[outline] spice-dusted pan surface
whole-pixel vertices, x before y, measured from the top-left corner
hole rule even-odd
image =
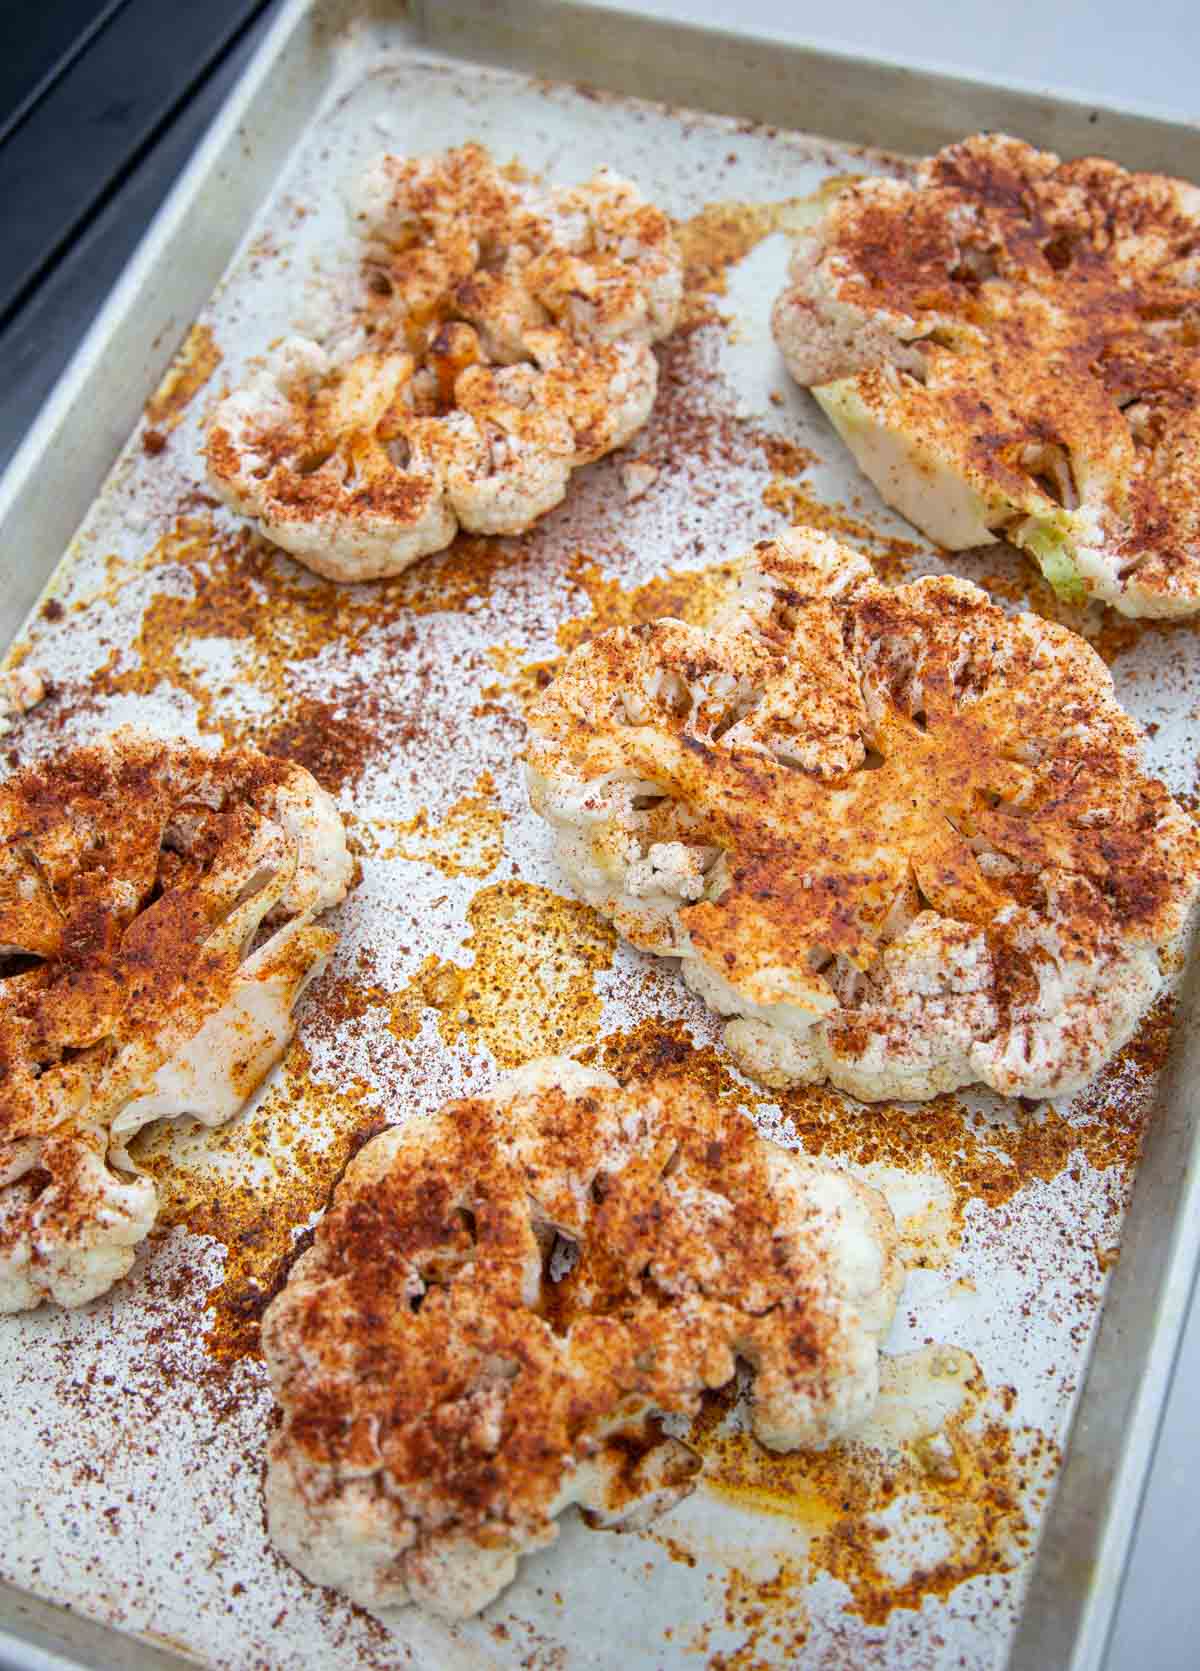
[[[941,566],[852,474],[812,405],[791,387],[766,330],[800,203],[832,175],[903,166],[847,147],[381,50],[399,37],[377,27],[344,37],[337,81],[12,654],[53,688],[5,741],[22,760],[131,719],[166,733],[246,738],[300,760],[338,795],[363,863],[333,967],[308,997],[297,1043],[256,1108],[225,1131],[153,1133],[138,1148],[164,1193],[163,1229],[125,1283],[83,1315],[45,1311],[7,1322],[0,1336],[0,1436],[11,1491],[24,1506],[4,1553],[4,1577],[29,1591],[222,1665],[466,1665],[765,1664],[996,1665],[1005,1659],[1085,1366],[1169,1032],[1163,1007],[1097,1085],[1068,1109],[953,1098],[898,1115],[806,1091],[772,1104],[729,1071],[707,1014],[670,972],[631,953],[565,891],[519,781],[523,705],[563,652],[599,626],[703,606],[704,570],[793,519],[815,521],[868,552],[889,579]],[[258,1473],[271,1410],[255,1336],[263,1301],[352,1150],[366,1135],[534,1055],[563,1049],[623,1070],[645,1063],[701,1077],[747,1107],[770,1135],[853,1165],[892,1196],[912,1266],[881,1412],[861,1443],[818,1458],[768,1459],[743,1433],[737,1403],[714,1404],[692,1436],[707,1470],[697,1494],[645,1535],[594,1532],[575,1520],[484,1619],[452,1634],[410,1612],[398,1638],[285,1568],[265,1547]],[[689,264],[688,322],[663,351],[659,406],[631,449],[584,472],[563,507],[520,541],[465,540],[390,584],[339,589],[258,545],[206,494],[198,451],[204,413],[249,357],[285,331],[322,324],[339,305],[338,263],[350,257],[340,183],[379,150],[425,151],[472,138],[564,182],[611,164],[679,218]],[[1147,629],[1092,616],[1075,618],[1112,662],[1122,698],[1150,728],[1149,757],[1179,794],[1192,792],[1197,645],[1191,628]],[[994,553],[954,565],[1012,601],[1052,607],[1018,560]]]

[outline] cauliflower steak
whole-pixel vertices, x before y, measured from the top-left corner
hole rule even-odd
[[[1012,1096],[1069,1095],[1127,1040],[1166,980],[1165,962],[1200,887],[1200,833],[1187,813],[1139,767],[1139,730],[1116,702],[1108,669],[1081,637],[1031,614],[1008,617],[974,584],[941,576],[890,589],[874,581],[867,561],[823,536],[795,530],[743,558],[734,588],[708,630],[671,620],[608,631],[577,649],[531,710],[528,767],[532,804],[554,827],[558,859],[571,884],[639,949],[680,958],[685,980],[729,1022],[725,1040],[741,1066],[770,1086],[828,1080],[859,1098],[923,1099],[978,1081]]]
[[[342,824],[332,800],[302,768],[243,747],[216,754],[126,730],[13,774],[0,791],[0,1313],[26,1309],[46,1300],[81,1306],[126,1274],[157,1213],[156,1189],[124,1152],[129,1139],[151,1119],[185,1113],[213,1126],[232,1118],[279,1057],[293,1031],[292,1009],[308,981],[325,965],[337,935],[314,918],[344,897],[352,872]]]
[[[757,1438],[778,1450],[827,1443],[870,1414],[877,1392],[879,1341],[890,1325],[902,1280],[893,1221],[883,1198],[849,1177],[762,1140],[749,1122],[677,1081],[627,1085],[562,1058],[532,1062],[503,1081],[492,1096],[460,1101],[371,1140],[352,1162],[316,1235],[263,1320],[263,1346],[284,1420],[271,1442],[265,1490],[272,1540],[302,1573],[383,1614],[413,1601],[449,1619],[481,1610],[515,1578],[520,1555],[554,1541],[556,1515],[574,1502],[606,1524],[642,1523],[689,1491],[697,1464],[690,1450],[647,1423],[654,1414],[694,1415],[705,1390],[730,1382],[738,1355],[754,1370],[751,1417]]]
[[[1067,161],[994,133],[953,144],[921,164],[912,183],[870,178],[844,189],[796,246],[788,287],[775,304],[774,333],[792,375],[813,393],[882,497],[944,547],[963,550],[1004,536],[1031,555],[1056,590],[1071,602],[1093,596],[1132,616],[1177,616],[1200,606],[1200,188],[1164,176],[1126,171],[1097,157]]]
[[[355,185],[353,207],[364,245],[368,300],[362,325],[338,351],[301,337],[284,341],[261,370],[219,405],[208,432],[209,480],[233,507],[256,520],[266,536],[321,574],[343,581],[387,576],[450,544],[458,528],[482,534],[519,534],[564,498],[572,471],[622,445],[646,422],[656,394],[658,371],[651,345],[674,329],[682,291],[682,263],[668,220],[631,183],[603,170],[583,186],[556,189],[514,182],[475,144],[428,159],[380,158]]]

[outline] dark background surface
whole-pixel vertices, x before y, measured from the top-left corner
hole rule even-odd
[[[147,226],[233,86],[278,5],[258,0],[0,0],[0,204],[4,204],[0,260],[0,470],[7,463],[130,257]]]

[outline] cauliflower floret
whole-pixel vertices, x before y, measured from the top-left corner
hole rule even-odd
[[[529,287],[553,318],[566,321],[571,331],[608,341],[653,343],[673,331],[682,299],[682,268],[666,218],[643,198],[636,185],[603,168],[582,187],[553,189],[540,205],[555,234],[551,243],[527,268]]]
[[[324,967],[337,936],[314,919],[345,896],[352,869],[340,817],[332,801],[304,769],[245,748],[215,754],[123,730],[11,777],[0,789],[0,957],[0,1265],[0,1311],[18,1311],[48,1298],[65,1305],[83,1305],[125,1274],[156,1215],[154,1182],[137,1174],[125,1146],[142,1125],[161,1116],[189,1114],[212,1126],[233,1117],[280,1056],[294,1029],[293,1009],[306,985]]]
[[[21,665],[0,675],[0,735],[7,733],[12,727],[15,717],[25,713],[42,701],[46,693],[45,683],[38,671]]]
[[[486,459],[451,470],[448,480],[455,511],[463,526],[478,533],[517,533],[563,500],[575,459],[574,435],[567,415],[545,400],[540,376],[534,366],[522,363],[493,369],[474,364],[461,374],[454,391],[462,410],[486,438]]]
[[[725,1040],[741,1066],[770,1086],[828,1081],[862,1099],[924,1099],[979,1080],[1007,1094],[1068,1095],[1126,1042],[1165,982],[1168,959],[1200,886],[1200,834],[1161,784],[1141,774],[1138,729],[1117,705],[1107,669],[1081,638],[1029,614],[1010,618],[970,583],[940,576],[890,590],[874,581],[866,562],[825,537],[797,530],[748,554],[708,629],[669,620],[603,634],[578,649],[530,712],[529,783],[532,805],[554,826],[557,856],[570,883],[640,949],[680,958],[684,981],[729,1022]]]
[[[644,858],[635,859],[624,875],[626,890],[634,898],[658,897],[664,900],[697,900],[704,893],[706,865],[704,852],[676,841],[652,843]]]
[[[236,511],[257,519],[263,533],[316,571],[335,579],[364,579],[392,573],[450,543],[458,527],[433,456],[409,440],[402,414],[415,363],[409,354],[360,354],[343,368],[333,365],[318,344],[291,338],[245,384],[220,403],[208,436],[209,478]],[[482,437],[460,423],[453,433],[456,455],[466,462],[482,453]]]
[[[641,459],[635,459],[621,466],[619,473],[626,500],[631,502],[644,496],[659,478],[660,468]]]
[[[0,1311],[11,1312],[36,1307],[46,1297],[63,1306],[80,1306],[107,1291],[132,1266],[137,1246],[151,1230],[157,1211],[157,1194],[153,1181],[115,1168],[108,1163],[108,1135],[103,1129],[80,1122],[42,1138],[7,1144],[0,1154]]]
[[[538,1058],[498,1075],[494,1095],[500,1101],[507,1102],[557,1088],[570,1097],[580,1097],[593,1088],[617,1088],[617,1080],[606,1072],[585,1066],[568,1057],[557,1056]]]
[[[557,1515],[574,1502],[608,1525],[642,1524],[690,1490],[698,1462],[681,1442],[655,1438],[647,1422],[655,1414],[695,1415],[704,1391],[730,1382],[740,1356],[755,1371],[749,1412],[756,1436],[777,1450],[829,1443],[869,1416],[878,1391],[878,1344],[890,1325],[903,1279],[894,1224],[883,1198],[851,1178],[761,1140],[749,1122],[676,1080],[627,1085],[563,1059],[544,1059],[505,1077],[492,1096],[462,1101],[373,1139],[351,1163],[326,1216],[263,1320],[263,1348],[283,1420],[270,1446],[265,1492],[270,1536],[304,1575],[384,1614],[412,1601],[450,1619],[480,1611],[516,1577],[519,1555],[554,1541]],[[630,1445],[645,1452],[631,1471]]]
[[[351,195],[369,282],[362,317],[338,350],[292,338],[217,407],[206,442],[210,481],[236,510],[257,520],[266,536],[318,572],[340,580],[377,579],[449,545],[458,529],[487,534],[520,534],[564,498],[572,471],[623,445],[649,416],[657,386],[657,363],[649,346],[674,329],[682,290],[682,263],[667,218],[626,181],[604,172],[582,187],[546,189],[509,181],[479,146],[469,145],[431,159],[382,158],[367,170]]]
[[[774,306],[774,333],[793,376],[812,391],[882,497],[943,546],[961,550],[1005,537],[1028,552],[1058,592],[1073,602],[1092,595],[1133,616],[1176,616],[1200,609],[1200,356],[1193,327],[1198,281],[1194,251],[1200,231],[1200,189],[1164,176],[1130,173],[1094,157],[1067,163],[1003,135],[980,135],[951,146],[920,165],[913,183],[871,178],[843,190],[796,246],[788,287]]]

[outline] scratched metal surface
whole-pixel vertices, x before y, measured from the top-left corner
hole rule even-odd
[[[301,1579],[270,1554],[262,1526],[258,1472],[272,1406],[261,1362],[244,1348],[253,1299],[317,1209],[356,1131],[430,1108],[524,1056],[685,1026],[698,1047],[714,1043],[712,1021],[665,967],[634,955],[565,902],[545,829],[527,809],[518,764],[528,666],[555,657],[579,620],[658,577],[720,561],[817,505],[841,505],[838,527],[897,575],[941,566],[851,471],[812,404],[788,385],[765,324],[786,265],[787,237],[771,232],[733,264],[699,325],[667,349],[656,416],[633,447],[660,471],[644,496],[627,502],[616,458],[580,474],[565,505],[520,542],[467,542],[388,587],[337,589],[236,540],[238,521],[204,501],[198,439],[213,397],[263,345],[290,329],[326,329],[348,305],[354,280],[340,185],[378,150],[426,151],[472,138],[562,182],[611,164],[686,223],[714,200],[758,205],[805,197],[831,175],[891,166],[886,159],[808,139],[413,56],[379,23],[338,41],[339,75],[201,320],[190,363],[201,385],[185,405],[163,402],[132,440],[17,647],[55,688],[6,740],[19,760],[132,720],[163,733],[243,735],[328,762],[362,857],[363,881],[341,913],[342,941],[333,968],[306,1006],[296,1048],[253,1108],[224,1136],[179,1130],[153,1135],[142,1158],[161,1177],[165,1221],[125,1284],[81,1314],[44,1310],[0,1326],[0,1451],[15,1515],[0,1553],[0,1576],[40,1596],[222,1667],[752,1665],[998,1666],[1006,1656],[1119,1235],[1135,1131],[1153,1092],[1154,1050],[1128,1055],[1076,1109],[1021,1111],[989,1098],[949,1106],[903,1156],[821,1096],[780,1108],[743,1086],[744,1106],[780,1142],[807,1140],[885,1187],[899,1211],[913,1265],[889,1345],[888,1398],[861,1447],[818,1467],[766,1469],[738,1432],[736,1406],[700,1441],[707,1471],[696,1494],[644,1535],[595,1533],[574,1518],[483,1619],[453,1631],[408,1612],[393,1632]],[[1114,633],[1091,617],[1128,707],[1151,728],[1147,757],[1177,791],[1193,790],[1198,657],[1191,630]],[[1025,582],[1019,561],[996,552],[955,566],[1018,597]]]

